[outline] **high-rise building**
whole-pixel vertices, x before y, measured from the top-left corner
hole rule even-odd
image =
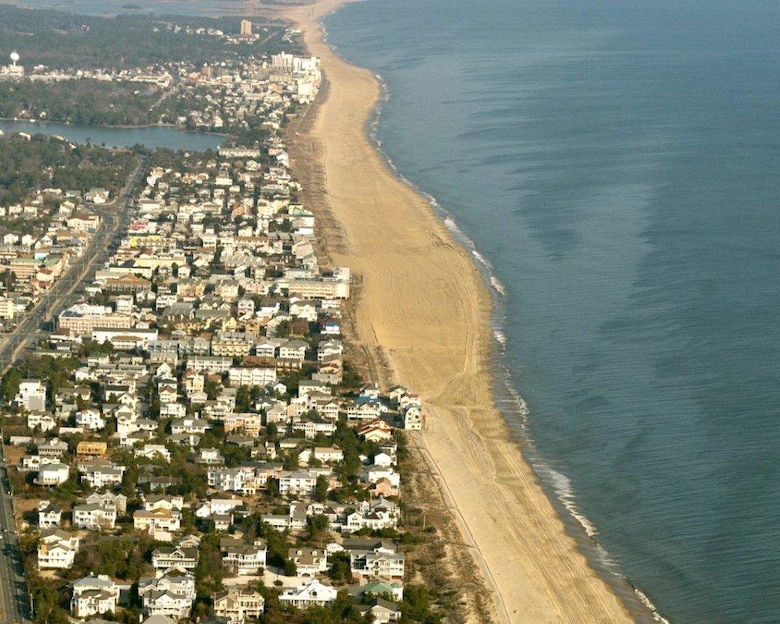
[[[242,20],[240,26],[240,33],[243,37],[243,35],[252,35],[252,22],[248,20]]]

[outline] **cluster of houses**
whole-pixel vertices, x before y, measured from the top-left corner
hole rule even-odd
[[[349,587],[350,594],[361,600],[358,608],[362,613],[371,612],[374,622],[400,621],[400,611],[396,603],[403,599],[403,579],[405,571],[405,555],[398,552],[393,541],[362,538],[330,543],[324,548],[298,546],[289,548],[288,558],[297,566],[298,582],[281,590],[277,598],[283,606],[305,609],[314,606],[329,606],[337,600],[338,589],[322,580],[331,558],[337,555],[348,562],[350,573],[355,582]],[[149,623],[159,621],[152,618],[168,617],[171,622],[189,618],[196,595],[196,581],[193,572],[198,563],[200,538],[190,534],[173,547],[157,547],[152,554],[153,574],[138,580],[138,594]],[[132,586],[127,581],[118,581],[107,576],[90,574],[71,583],[70,611],[74,618],[87,619],[107,613],[116,613],[118,608],[128,602]],[[211,595],[215,617],[213,621],[223,624],[240,624],[261,617],[266,600],[257,589],[241,582],[226,584],[226,588]],[[240,538],[224,537],[220,541],[220,551],[225,567],[230,569],[239,577],[262,578],[266,562],[266,544],[259,539],[248,542]],[[39,550],[57,551],[78,546],[78,539],[58,530],[47,530],[42,537],[42,543],[58,543],[52,547],[42,545]]]
[[[178,97],[190,97],[192,108],[188,115],[164,121],[202,130],[238,133],[260,127],[276,137],[291,106],[310,103],[316,96],[321,79],[319,58],[280,54],[254,60],[233,60],[204,66],[196,70],[182,63],[144,69],[91,71],[89,77],[104,80],[144,82],[168,88],[176,75],[176,83],[182,91]],[[99,207],[113,199],[107,189],[95,188],[84,191],[46,187],[23,203],[0,207],[0,271],[14,276],[13,290],[0,297],[0,322],[8,326],[56,282],[83,251],[100,224]],[[240,180],[213,163],[214,172],[200,171],[191,179],[180,175],[173,181],[160,181],[155,190],[164,192],[171,185],[192,182],[202,187],[195,203],[181,207],[198,231],[198,226],[231,195],[237,183],[250,192],[262,185],[273,195],[296,188],[287,171],[289,160],[283,145],[272,141],[271,145],[222,149],[225,159],[248,158]],[[141,254],[132,262],[134,271],[104,271],[102,282],[115,292],[136,293],[144,290],[144,282],[156,269],[185,264],[178,256],[167,257],[154,247],[154,238],[165,235],[164,227],[158,231],[142,219],[162,208],[152,196],[139,203],[139,221],[131,224],[130,233],[147,238],[152,256]],[[339,297],[348,296],[348,274],[326,280],[307,270],[293,276],[305,295],[331,291]],[[2,232],[3,221],[15,222],[36,220],[48,223],[46,230],[40,234]],[[239,240],[233,250],[238,261],[242,251],[262,230],[255,227],[233,232]],[[296,218],[297,231],[312,231],[313,216],[294,204],[287,213]],[[270,198],[261,202],[257,215],[267,228],[279,205]],[[81,79],[86,76],[83,70],[31,75],[30,79]],[[258,160],[267,150],[279,165],[261,175]],[[211,229],[201,241],[206,246],[228,245]],[[269,251],[288,242],[288,236],[266,238]],[[165,177],[165,170],[154,170],[149,177],[155,179]],[[262,266],[248,264],[247,269],[262,270]],[[169,24],[169,30],[181,27]]]
[[[85,291],[90,298],[62,311],[50,339],[50,357],[68,356],[87,346],[89,354],[72,373],[68,383],[53,390],[44,378],[22,380],[12,403],[27,429],[10,434],[10,444],[26,449],[16,468],[31,475],[37,497],[37,565],[43,575],[72,569],[81,548],[95,536],[150,536],[156,545],[137,592],[146,621],[154,624],[190,618],[197,595],[196,576],[203,534],[217,533],[226,589],[210,595],[214,622],[241,624],[260,617],[266,604],[256,582],[280,583],[279,602],[295,608],[333,604],[339,591],[328,574],[336,561],[349,562],[343,580],[361,610],[378,623],[399,620],[406,558],[392,541],[365,537],[373,532],[394,531],[401,520],[396,428],[421,430],[424,411],[419,396],[400,386],[384,394],[370,383],[347,395],[341,391],[347,375],[342,338],[342,302],[350,296],[351,277],[348,268],[323,269],[315,252],[315,216],[296,199],[300,188],[289,173],[287,150],[273,123],[261,146],[221,148],[217,157],[187,156],[181,168],[152,167],[125,236]],[[69,584],[71,617],[88,620],[128,605],[132,582],[91,574]],[[287,78],[263,86],[282,108],[303,97],[305,80],[319,81],[317,61],[283,54],[270,60],[271,73]],[[343,486],[340,467],[346,458],[333,437],[345,425],[374,450],[361,457],[354,484],[363,495],[338,501],[328,494]],[[265,526],[292,537],[287,557],[295,573],[288,576],[268,565],[266,541],[243,536],[241,521],[258,512]],[[205,484],[205,497],[182,490],[182,480],[163,468],[182,453]],[[305,536],[315,517],[327,519],[328,545],[306,545]],[[273,98],[249,98],[252,114],[274,118],[265,106],[277,103]],[[71,483],[80,497],[66,501],[58,492]],[[245,95],[253,93],[251,80],[241,80],[236,89]]]
[[[110,193],[106,189],[96,188],[86,193],[79,191],[63,191],[57,188],[47,188],[41,190],[26,203],[0,207],[0,231],[3,223],[27,220],[42,220],[48,223],[46,230],[40,235],[10,231],[0,235],[0,272],[8,276],[3,280],[4,294],[0,298],[0,322],[8,325],[24,314],[27,309],[64,274],[73,261],[81,255],[100,225],[100,216],[93,208],[110,200]],[[51,207],[51,200],[57,201],[58,207]]]

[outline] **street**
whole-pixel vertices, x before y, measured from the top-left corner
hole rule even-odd
[[[35,307],[0,343],[0,375],[4,374],[24,349],[44,335],[42,324],[52,320],[79,297],[79,286],[92,275],[96,269],[108,260],[110,243],[125,230],[131,217],[133,205],[133,195],[139,183],[143,180],[148,157],[141,155],[139,164],[129,181],[113,203],[101,208],[101,224],[81,256],[70,266],[66,272],[42,298]],[[31,622],[30,601],[25,579],[14,515],[12,498],[2,444],[0,444],[0,622],[6,624]]]

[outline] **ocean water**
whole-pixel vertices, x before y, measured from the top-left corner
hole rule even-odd
[[[496,323],[511,386],[527,403],[527,417],[510,408],[506,417],[533,443],[532,459],[549,492],[559,495],[597,541],[612,569],[642,589],[663,616],[678,624],[780,622],[780,112],[780,3],[766,1],[624,0],[368,0],[344,7],[326,20],[329,40],[347,58],[380,74],[388,92],[375,131],[384,151],[403,176],[434,198],[490,265],[498,303]]]

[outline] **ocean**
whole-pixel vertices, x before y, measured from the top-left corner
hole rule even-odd
[[[489,276],[496,301],[497,393],[514,432],[529,441],[529,456],[547,490],[566,511],[572,531],[600,546],[589,550],[604,573],[624,576],[650,599],[662,616],[677,624],[780,622],[780,246],[780,37],[780,4],[768,1],[628,0],[368,0],[342,8],[326,20],[329,40],[344,57],[379,74],[388,91],[373,132],[398,173],[429,196],[462,232]]]

